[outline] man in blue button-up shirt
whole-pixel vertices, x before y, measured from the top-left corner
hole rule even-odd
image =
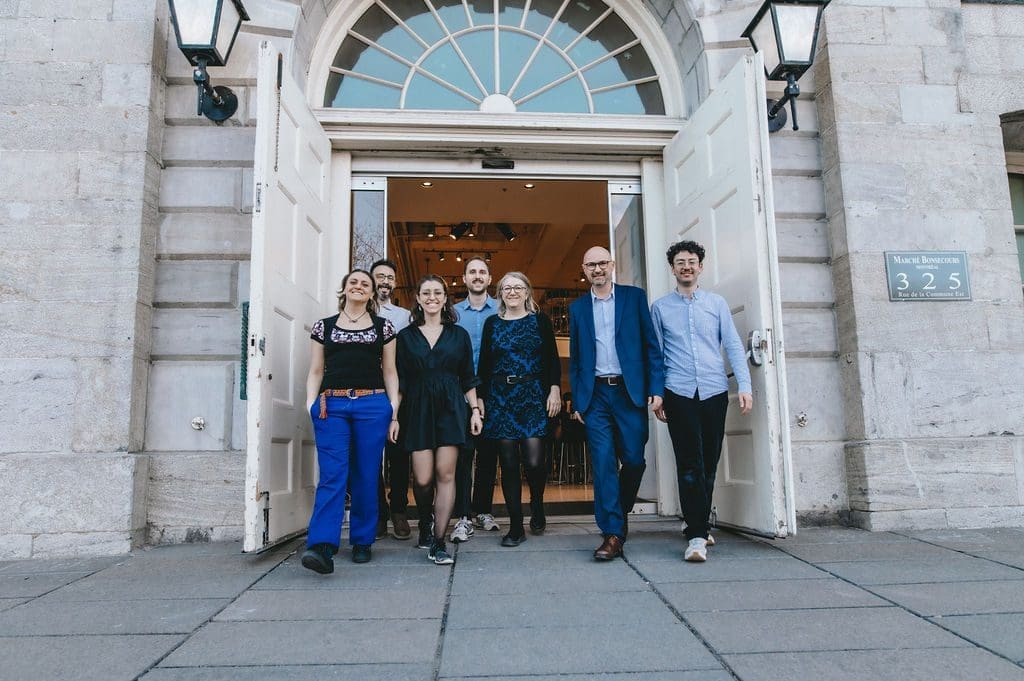
[[[713,488],[724,437],[729,385],[722,353],[724,348],[738,385],[738,401],[743,414],[749,413],[752,406],[752,387],[742,342],[736,330],[728,303],[721,296],[699,287],[698,280],[703,268],[705,249],[694,241],[684,241],[671,245],[666,255],[676,282],[675,290],[658,299],[652,306],[652,319],[663,351],[665,370],[665,392],[662,408],[654,413],[659,419],[667,422],[675,453],[680,502],[685,521],[688,546],[683,556],[687,561],[700,562],[706,561]]]

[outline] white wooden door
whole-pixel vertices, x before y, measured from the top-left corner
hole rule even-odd
[[[762,61],[760,55],[744,57],[720,83],[665,150],[666,218],[672,240],[691,239],[703,244],[707,252],[700,285],[722,295],[729,302],[740,337],[746,339],[755,329],[768,341],[763,363],[757,367],[748,360],[753,382],[754,410],[749,416],[741,416],[735,397],[736,381],[731,381],[727,435],[718,471],[714,500],[718,523],[774,537],[795,533],[795,512],[793,507],[784,358],[782,350],[781,314]]]
[[[305,382],[309,361],[310,325],[328,312],[332,289],[327,280],[328,231],[331,217],[330,194],[331,144],[282,64],[282,57],[266,40],[260,46],[257,87],[257,128],[254,167],[254,196],[247,382],[248,392],[244,551],[258,551],[305,531],[312,507],[316,480],[316,455],[310,417],[305,405]]]

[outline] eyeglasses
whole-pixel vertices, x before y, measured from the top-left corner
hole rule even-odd
[[[527,289],[527,287],[520,285],[506,285],[501,288],[501,292],[506,294],[513,293],[520,294],[524,293]]]
[[[587,262],[583,263],[583,267],[587,269],[592,271],[598,269],[606,269],[612,261],[606,260],[595,262]]]
[[[392,282],[396,280],[396,275],[391,275],[380,273],[374,275],[377,281],[390,281]]]

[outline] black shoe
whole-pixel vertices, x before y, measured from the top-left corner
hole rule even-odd
[[[371,546],[369,545],[357,544],[352,546],[352,561],[355,563],[365,563],[370,562],[372,555]]]
[[[380,539],[387,536],[387,529],[388,517],[386,513],[379,513],[376,529],[375,539]]]
[[[520,528],[518,535],[513,534],[512,529],[501,539],[501,546],[506,547],[516,547],[527,540],[526,534]]]
[[[424,530],[420,530],[418,535],[417,548],[424,549],[430,549],[433,537],[431,528],[427,528]]]
[[[301,560],[302,566],[321,574],[329,574],[334,572],[333,554],[336,547],[325,543],[320,543],[309,547],[302,555]]]
[[[536,535],[540,535],[543,534],[546,528],[546,517],[542,507],[539,510],[532,513],[529,525],[531,532]]]

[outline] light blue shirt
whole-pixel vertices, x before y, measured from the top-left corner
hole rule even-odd
[[[615,343],[615,293],[613,284],[611,292],[607,298],[603,299],[597,297],[591,289],[596,346],[595,376],[609,376],[622,374]]]
[[[740,392],[752,393],[750,375],[742,342],[738,334],[728,305],[724,298],[712,292],[697,287],[692,298],[673,291],[655,301],[651,311],[655,330],[662,348],[665,365],[665,387],[680,396],[691,398],[697,393],[702,401],[728,390],[728,381],[722,351],[724,347]]]
[[[457,324],[466,330],[469,334],[472,342],[474,371],[477,371],[478,367],[482,336],[483,325],[487,318],[498,313],[498,302],[488,294],[487,298],[483,306],[479,308],[472,308],[468,297],[453,306],[458,315]]]
[[[396,333],[410,324],[410,312],[408,309],[389,303],[378,306],[378,316],[388,319],[394,327]]]

